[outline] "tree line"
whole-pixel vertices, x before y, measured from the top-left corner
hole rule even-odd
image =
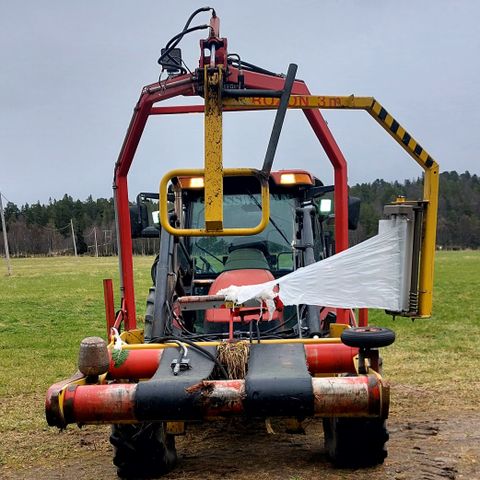
[[[113,255],[117,254],[115,221],[113,199],[99,198],[95,200],[90,195],[85,201],[77,200],[66,194],[61,200],[51,200],[46,204],[36,203],[19,206],[9,201],[5,207],[5,216],[11,256],[50,255],[73,254],[72,225],[75,233],[78,254],[103,255]],[[440,248],[471,248],[475,249],[480,247],[480,178],[476,175],[472,175],[467,171],[460,174],[453,171],[440,173],[440,186],[437,243]],[[354,185],[350,189],[350,195],[358,197],[362,200],[358,230],[351,232],[351,242],[357,243],[377,233],[378,221],[382,216],[383,206],[394,200],[396,196],[402,195],[409,199],[422,199],[422,178],[401,182],[389,182],[382,180]],[[135,239],[134,244],[134,252],[138,254],[149,254],[156,253],[158,249],[158,239]],[[0,237],[0,251],[3,252],[3,237]]]
[[[113,199],[99,198],[95,200],[90,195],[85,201],[75,200],[66,193],[61,200],[51,200],[46,204],[36,203],[19,206],[9,201],[4,210],[11,256],[21,257],[33,255],[70,255],[74,253],[74,246],[72,231],[75,235],[75,242],[78,254],[82,255],[86,254],[102,256],[117,255],[117,242]],[[158,239],[134,239],[133,244],[135,254],[153,254],[158,248]],[[0,246],[3,253],[3,238],[0,238]]]
[[[460,174],[454,171],[440,173],[439,199],[437,229],[437,244],[438,248],[455,249],[462,249],[469,248],[476,249],[480,247],[480,177],[467,171]],[[355,242],[361,241],[377,233],[378,221],[382,216],[383,206],[395,199],[396,195],[404,195],[408,200],[422,199],[423,183],[422,177],[415,180],[406,180],[402,183],[398,182],[387,182],[383,180],[376,180],[371,183],[358,184],[350,188],[350,195],[358,197],[362,199],[359,227],[356,232],[352,232]]]

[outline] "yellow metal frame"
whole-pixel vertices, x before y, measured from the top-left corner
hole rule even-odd
[[[367,111],[389,134],[423,169],[425,173],[424,179],[423,200],[426,205],[421,253],[419,280],[419,317],[430,317],[432,309],[433,276],[434,270],[434,257],[436,241],[436,233],[438,202],[439,178],[439,165],[428,153],[382,106],[374,97],[337,96],[326,96],[292,95],[289,101],[289,108],[300,109],[354,109]],[[252,110],[259,109],[276,109],[279,103],[278,99],[254,97],[245,97],[236,99],[222,99],[223,108]]]
[[[86,385],[86,377],[84,377],[77,380],[72,381],[72,382],[67,384],[63,387],[59,393],[58,398],[58,402],[60,413],[62,418],[64,418],[64,399],[67,388],[73,385]]]
[[[168,172],[162,179],[160,183],[160,221],[163,228],[172,235],[179,236],[233,236],[237,235],[241,236],[254,235],[263,231],[268,224],[270,215],[269,192],[268,181],[259,170],[248,168],[229,168],[220,170],[220,177],[222,181],[222,194],[223,192],[223,176],[254,176],[258,178],[261,186],[261,210],[262,216],[259,224],[252,228],[230,228],[218,230],[216,224],[210,224],[210,230],[207,225],[207,209],[208,205],[207,190],[207,171],[203,169],[178,169]],[[205,191],[205,229],[188,229],[172,227],[169,222],[167,200],[168,182],[174,177],[180,177],[178,176],[204,177]],[[223,214],[223,194],[219,199]]]
[[[222,79],[222,69],[220,65],[215,72],[209,72],[208,67],[205,65],[204,74],[204,99],[205,103],[204,126],[204,141],[205,155],[204,159],[205,211],[205,227],[207,231],[223,232],[223,171],[222,148],[222,105],[221,101]]]
[[[88,385],[87,377],[83,376],[64,385],[60,391],[58,397],[58,402],[60,413],[62,418],[64,418],[64,405],[65,393],[68,388],[72,386],[79,386]],[[102,384],[106,383],[107,372],[98,377],[97,384]],[[113,348],[113,342],[111,342],[111,348]]]
[[[342,343],[340,338],[330,338],[326,338],[312,339],[308,338],[296,339],[281,339],[261,340],[260,342],[257,340],[253,340],[252,343],[273,344],[303,344],[307,345],[326,344],[338,344]],[[178,343],[150,343],[144,344],[138,343],[140,344],[130,344],[122,345],[122,350],[140,350],[174,348],[178,348]],[[222,341],[212,341],[206,342],[195,342],[195,344],[203,347],[218,346],[222,344]]]
[[[132,350],[178,348],[178,343],[143,343],[143,330],[139,329],[134,329],[136,330],[125,331],[120,334],[120,338],[126,343],[122,345],[122,350]],[[307,345],[324,344],[337,344],[342,343],[340,337],[324,337],[320,338],[304,338],[282,339],[275,339],[259,340],[253,339],[251,343],[274,344],[303,344]],[[218,346],[225,342],[222,341],[200,341],[194,343],[197,345],[206,347],[209,346]],[[108,348],[113,349],[115,340],[112,335]],[[350,328],[348,325],[346,328]]]

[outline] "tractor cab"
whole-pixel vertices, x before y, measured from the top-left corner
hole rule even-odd
[[[295,180],[295,173],[287,172],[274,172],[269,181],[269,194],[270,210],[269,221],[265,229],[260,233],[248,236],[188,237],[186,241],[187,250],[194,261],[196,277],[210,276],[244,268],[269,270],[277,278],[295,269],[303,261],[297,255],[296,244],[300,234],[297,214],[309,188],[313,186],[315,181],[321,186],[321,181],[314,179],[307,172],[297,173],[298,180]],[[239,227],[252,228],[260,222],[262,211],[259,184],[251,177],[227,177],[224,182],[223,212],[225,229]],[[182,196],[185,208],[185,222],[189,228],[204,229],[204,217],[205,205],[203,191],[191,189],[185,189]],[[286,178],[292,183],[285,184],[278,181]]]
[[[254,285],[274,280],[310,263],[320,260],[333,253],[334,248],[328,220],[332,218],[330,199],[327,203],[329,209],[325,208],[325,199],[333,189],[304,170],[273,171],[268,178],[268,196],[269,210],[268,221],[264,230],[253,235],[199,236],[176,236],[174,242],[168,240],[172,253],[169,271],[178,278],[173,297],[185,297],[216,296],[219,291],[232,285]],[[254,176],[245,176],[225,177],[223,181],[223,207],[224,229],[252,229],[262,220],[262,196],[261,185]],[[168,190],[171,206],[168,219],[172,226],[185,231],[203,231],[205,227],[205,199],[203,177],[180,176],[172,178]],[[233,322],[236,335],[248,334],[252,335],[253,321],[258,332],[273,331],[277,333],[299,325],[299,309],[292,307],[278,309],[270,316],[258,308],[237,308]],[[174,325],[178,329],[200,334],[225,335],[232,321],[230,308],[211,308],[182,312],[177,307],[178,317]],[[132,235],[137,231],[149,232],[152,227],[145,224],[132,228]],[[161,253],[154,262],[153,281],[157,287],[157,266]],[[352,218],[358,208],[359,202],[353,201]],[[140,212],[146,208],[139,202],[135,208]],[[164,240],[171,237],[164,231]]]
[[[268,178],[268,214],[266,226],[260,233],[244,235],[262,221],[264,196],[261,183],[252,175],[224,176],[223,181],[223,230],[240,234],[205,236],[205,201],[204,178],[200,176],[173,175],[168,185],[167,198],[170,202],[169,226],[180,232],[196,232],[196,235],[172,235],[164,229],[161,245],[170,250],[168,273],[177,279],[174,289],[169,293],[177,316],[170,327],[178,333],[202,334],[225,336],[230,329],[230,338],[252,337],[253,321],[258,334],[272,332],[276,335],[289,333],[296,336],[300,329],[305,336],[329,332],[328,322],[335,321],[335,309],[310,306],[299,308],[290,306],[276,310],[268,315],[259,307],[243,307],[232,310],[225,308],[209,308],[205,305],[195,310],[190,299],[212,298],[231,285],[242,286],[260,284],[275,280],[298,269],[334,254],[332,199],[333,186],[324,186],[320,180],[303,169],[272,171]],[[349,198],[349,228],[355,229],[358,221],[360,202],[357,198]],[[143,193],[136,197],[138,214],[132,214],[134,218],[145,218],[145,200],[159,195]],[[154,288],[169,282],[164,278],[158,278],[157,266],[163,253],[159,253],[152,268]],[[145,223],[132,226],[132,236],[137,232],[146,232],[149,237],[152,225]],[[184,310],[175,299],[191,303]],[[153,306],[158,290],[147,303]],[[153,310],[145,317],[155,322]]]
[[[267,282],[291,272],[304,264],[301,245],[302,237],[301,207],[307,196],[307,191],[314,186],[324,186],[305,171],[272,172],[269,179],[269,220],[265,229],[260,233],[248,236],[187,237],[185,243],[193,268],[192,295],[217,295],[219,291],[232,285],[251,285]],[[225,177],[224,182],[223,215],[225,228],[252,228],[260,222],[262,211],[260,186],[254,177]],[[296,320],[296,309],[290,307],[287,312],[276,310],[270,318],[257,308],[240,308],[233,319],[234,329],[243,332],[252,331],[254,321],[259,332],[285,330],[289,325],[285,325],[285,320]],[[185,224],[188,228],[203,229],[205,205],[203,190],[192,188],[181,189],[185,216]],[[196,329],[208,333],[223,333],[228,331],[231,313],[229,309],[208,309],[204,312],[198,310],[195,325]],[[318,254],[324,251],[323,237],[317,228],[316,242]],[[187,186],[200,183],[194,179],[184,179],[180,182]]]

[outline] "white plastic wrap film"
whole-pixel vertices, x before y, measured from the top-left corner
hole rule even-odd
[[[271,307],[274,294],[273,289],[275,285],[279,286],[279,299],[286,305],[294,305],[305,304],[345,308],[372,308],[396,311],[403,310],[405,303],[405,277],[408,273],[405,267],[409,248],[408,221],[403,220],[383,220],[379,229],[379,234],[355,246],[326,259],[299,269],[281,278],[266,283],[246,286],[232,286],[217,292],[226,295],[227,299],[240,304],[251,299],[265,300]]]
[[[395,311],[408,310],[412,262],[413,238],[413,223],[404,219],[393,218],[389,220],[379,220],[379,235],[395,226],[405,230],[400,233],[399,240],[399,245],[401,258],[399,278],[400,284],[399,289],[400,287],[400,308]]]

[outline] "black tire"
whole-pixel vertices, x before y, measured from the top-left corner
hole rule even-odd
[[[110,441],[114,448],[113,462],[117,469],[118,476],[125,479],[140,478],[156,478],[168,472],[175,466],[177,459],[174,436],[166,433],[164,423],[145,423],[136,425],[126,424],[120,424],[112,425],[112,430]]]
[[[156,284],[156,275],[157,267],[159,260],[159,255],[157,254],[151,267],[151,271],[152,285],[155,286]]]
[[[335,417],[323,419],[324,434],[325,442],[325,448],[331,461],[336,467],[357,468],[371,467],[377,465],[382,464],[387,456],[387,451],[385,445],[389,438],[385,420],[380,418],[341,418]]]
[[[351,347],[366,348],[376,348],[385,347],[392,344],[395,340],[395,332],[387,328],[368,326],[364,327],[346,328],[341,335],[341,341],[346,345]]]

